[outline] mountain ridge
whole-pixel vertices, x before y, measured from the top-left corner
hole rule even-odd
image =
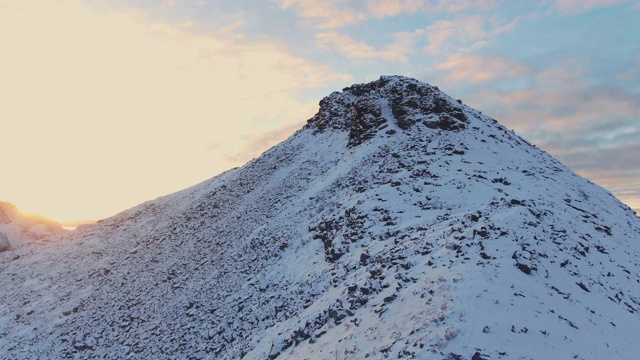
[[[15,204],[0,201],[0,252],[8,251],[32,242],[41,241],[47,238],[62,234],[64,230],[61,225],[54,221],[37,215],[27,215],[20,212]]]
[[[0,321],[0,347],[9,358],[34,357],[180,358],[313,359],[381,358],[464,359],[630,358],[639,350],[632,335],[640,329],[638,267],[640,224],[633,212],[602,188],[591,183],[489,117],[447,96],[436,88],[412,79],[392,76],[332,93],[321,101],[319,112],[291,137],[240,168],[233,169],[183,191],[139,205],[94,225],[83,226],[58,242],[17,249],[18,261],[0,253]]]

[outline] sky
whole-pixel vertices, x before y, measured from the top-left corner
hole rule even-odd
[[[14,203],[25,212],[40,214],[64,222],[103,219],[140,203],[192,186],[224,171],[242,165],[292,134],[315,114],[320,98],[352,84],[373,81],[381,75],[404,75],[438,86],[441,90],[492,117],[597,184],[602,185],[635,210],[640,211],[640,1],[598,0],[371,0],[266,0],[262,1],[174,0],[0,0],[0,200]]]

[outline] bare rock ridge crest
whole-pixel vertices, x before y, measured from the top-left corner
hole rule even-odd
[[[50,242],[33,243],[0,253],[0,358],[159,359],[565,359],[636,358],[640,348],[636,338],[640,330],[640,222],[633,211],[602,188],[588,181],[490,118],[423,82],[398,76],[384,76],[374,82],[352,86],[324,97],[317,112],[302,129],[249,163],[177,193],[149,201],[93,225],[83,226]]]
[[[407,130],[419,122],[430,128],[454,131],[466,128],[468,120],[461,108],[437,88],[413,79],[384,76],[377,81],[366,84],[357,84],[346,88],[341,92],[335,92],[320,101],[320,110],[314,117],[308,120],[309,127],[313,128],[315,132],[322,132],[328,129],[349,131],[349,146],[355,146],[373,137],[378,130],[389,127],[387,122],[391,120],[395,126],[403,130]],[[382,114],[385,107],[389,108],[393,116],[389,119],[389,114]]]

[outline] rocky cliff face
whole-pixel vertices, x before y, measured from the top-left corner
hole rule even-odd
[[[17,261],[0,253],[0,350],[8,358],[76,358],[357,359],[368,358],[467,359],[634,358],[640,349],[634,337],[640,331],[639,220],[632,211],[601,187],[594,185],[485,115],[454,100],[430,85],[402,77],[383,77],[375,82],[350,87],[322,99],[318,113],[300,131],[251,162],[186,190],[138,206],[95,225],[82,227],[59,242],[16,249]]]
[[[335,92],[320,101],[320,108],[318,113],[312,118],[308,120],[308,127],[313,129],[315,133],[321,133],[328,129],[349,132],[348,143],[350,147],[356,146],[372,138],[381,130],[388,129],[393,134],[395,127],[405,131],[418,123],[428,128],[452,131],[465,129],[469,121],[459,104],[452,102],[450,98],[436,88],[412,79],[404,79],[398,82],[396,77],[382,77],[377,81],[367,84],[359,84],[343,89],[343,92]]]

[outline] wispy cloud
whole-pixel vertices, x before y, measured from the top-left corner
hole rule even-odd
[[[429,44],[424,51],[432,55],[451,55],[463,52],[468,52],[486,45],[489,40],[493,37],[504,32],[512,30],[520,20],[518,17],[510,21],[501,21],[495,18],[481,15],[467,15],[451,20],[440,20],[426,27],[423,31],[417,32],[417,34],[424,34],[428,39]]]
[[[495,82],[482,87],[476,87],[468,94],[472,99],[495,111],[501,119],[509,125],[543,142],[551,141],[574,146],[579,145],[570,143],[569,139],[575,138],[581,141],[591,141],[596,134],[602,143],[607,141],[606,134],[618,132],[636,123],[635,117],[640,111],[640,96],[620,87],[602,85],[591,83],[585,70],[577,66],[572,68],[569,64],[576,62],[568,60],[566,65],[545,69],[536,69],[532,64],[523,64],[522,76],[514,76],[521,71],[513,72],[514,77],[510,79],[506,77],[495,77]],[[508,84],[510,80],[522,84],[506,91],[499,90],[501,85]],[[460,79],[461,87],[472,81]],[[555,148],[555,144],[545,143],[544,147],[551,146]],[[607,124],[601,128],[599,124]]]
[[[409,13],[414,13],[423,9],[426,5],[425,1],[415,0],[380,0],[376,1],[369,1],[367,4],[367,10],[374,18],[384,18],[398,15],[404,12]]]
[[[622,2],[625,0],[557,0],[554,5],[554,8],[563,13],[568,14],[575,14],[585,12],[596,8],[608,6],[617,4]]]
[[[294,10],[299,17],[303,19],[302,24],[306,26],[315,26],[324,30],[336,29],[368,20],[373,18],[380,19],[396,16],[403,13],[416,13],[421,12],[432,15],[442,13],[456,13],[472,11],[486,11],[496,7],[505,0],[374,0],[361,3],[355,1],[333,0],[324,1],[306,0],[276,0],[280,7]]]
[[[291,9],[297,13],[299,17],[303,19],[300,24],[304,26],[317,26],[318,28],[327,30],[334,29],[359,22],[367,18],[367,14],[351,6],[348,2],[337,0],[315,1],[317,0],[278,0],[278,4],[285,9]]]
[[[367,2],[367,10],[374,18],[384,18],[398,15],[402,13],[415,13],[419,12],[432,13],[455,13],[473,10],[487,10],[495,8],[502,1],[494,0],[403,0],[379,0]]]
[[[411,39],[403,39],[401,35],[398,36],[398,41],[388,46],[383,50],[377,50],[372,46],[365,42],[356,40],[346,35],[341,34],[337,32],[322,32],[315,35],[321,46],[335,49],[351,60],[364,59],[379,59],[389,61],[396,61],[407,62],[406,53],[411,49]]]
[[[468,11],[484,11],[494,9],[501,3],[507,2],[504,0],[434,0],[429,2],[428,9],[432,11],[445,12],[452,13]]]
[[[175,7],[178,3],[178,0],[164,0],[162,6],[166,8],[171,8]]]
[[[478,82],[503,79],[502,80],[514,79],[519,78],[527,74],[530,70],[528,66],[503,56],[456,55],[453,55],[443,62],[436,65],[437,69],[448,73],[449,81],[456,82]]]

